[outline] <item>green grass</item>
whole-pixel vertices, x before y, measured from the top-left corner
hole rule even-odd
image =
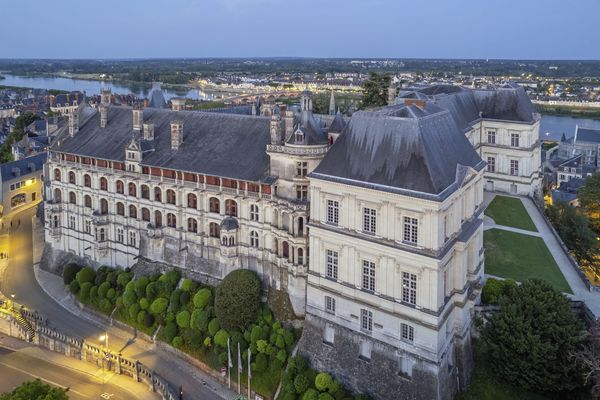
[[[562,292],[572,293],[570,288],[550,252],[542,239],[538,237],[496,229],[484,231],[484,244],[486,249],[485,264],[485,273],[522,282],[529,278],[538,278],[543,279],[551,283],[553,287]]]
[[[534,224],[520,199],[511,197],[501,196],[495,196],[495,197],[486,210],[484,215],[486,215],[494,220],[496,224],[506,226],[537,232],[537,229]]]

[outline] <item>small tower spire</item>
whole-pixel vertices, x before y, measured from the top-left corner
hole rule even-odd
[[[336,107],[335,99],[333,89],[331,92],[329,106],[329,115],[335,115],[335,111]]]

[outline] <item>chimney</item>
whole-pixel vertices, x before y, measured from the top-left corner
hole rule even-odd
[[[106,105],[101,104],[99,107],[100,119],[100,128],[105,128],[107,124],[107,120],[108,108]]]
[[[178,150],[183,141],[183,122],[181,121],[171,121],[171,148],[174,150]]]
[[[138,105],[134,105],[132,112],[133,114],[133,130],[139,132],[142,130],[143,126],[143,109]]]
[[[154,140],[154,125],[153,123],[143,124],[143,139],[146,140]]]
[[[69,134],[72,138],[79,130],[79,115],[77,111],[75,111],[68,115],[68,122]]]
[[[110,89],[102,89],[101,92],[101,104],[107,106],[111,104],[111,96],[112,94]]]
[[[172,99],[171,100],[172,106],[172,110],[175,111],[184,111],[185,109],[185,99],[179,98],[174,98]]]
[[[270,126],[271,144],[282,144],[283,142],[282,133],[281,118],[279,114],[272,114],[271,117]]]
[[[285,132],[285,136],[284,136],[286,139],[290,137],[293,133],[294,125],[294,114],[292,110],[286,110],[285,113],[284,118]]]
[[[256,116],[257,112],[256,104],[254,102],[252,105],[252,116]]]
[[[391,85],[388,88],[388,105],[393,105],[395,104],[396,96],[396,86],[392,85],[394,84],[389,84]]]

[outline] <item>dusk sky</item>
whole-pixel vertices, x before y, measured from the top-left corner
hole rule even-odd
[[[460,58],[563,59],[600,59],[600,35],[598,31],[599,0],[363,0],[104,0],[92,1],[70,0],[0,0],[0,58],[59,58],[240,57],[298,56],[305,57]]]

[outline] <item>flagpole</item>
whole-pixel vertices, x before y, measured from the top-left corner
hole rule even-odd
[[[240,348],[240,344],[238,341],[238,394],[241,394],[241,378],[240,374],[242,369],[241,360]]]
[[[230,351],[230,342],[229,337],[227,342],[228,352],[228,364],[227,368],[228,372],[228,386],[230,390],[231,388],[231,382],[230,369],[232,365]]]
[[[247,371],[248,377],[248,400],[250,400],[251,392],[251,365],[250,367],[251,359],[251,351],[249,347],[248,349],[248,373]]]

